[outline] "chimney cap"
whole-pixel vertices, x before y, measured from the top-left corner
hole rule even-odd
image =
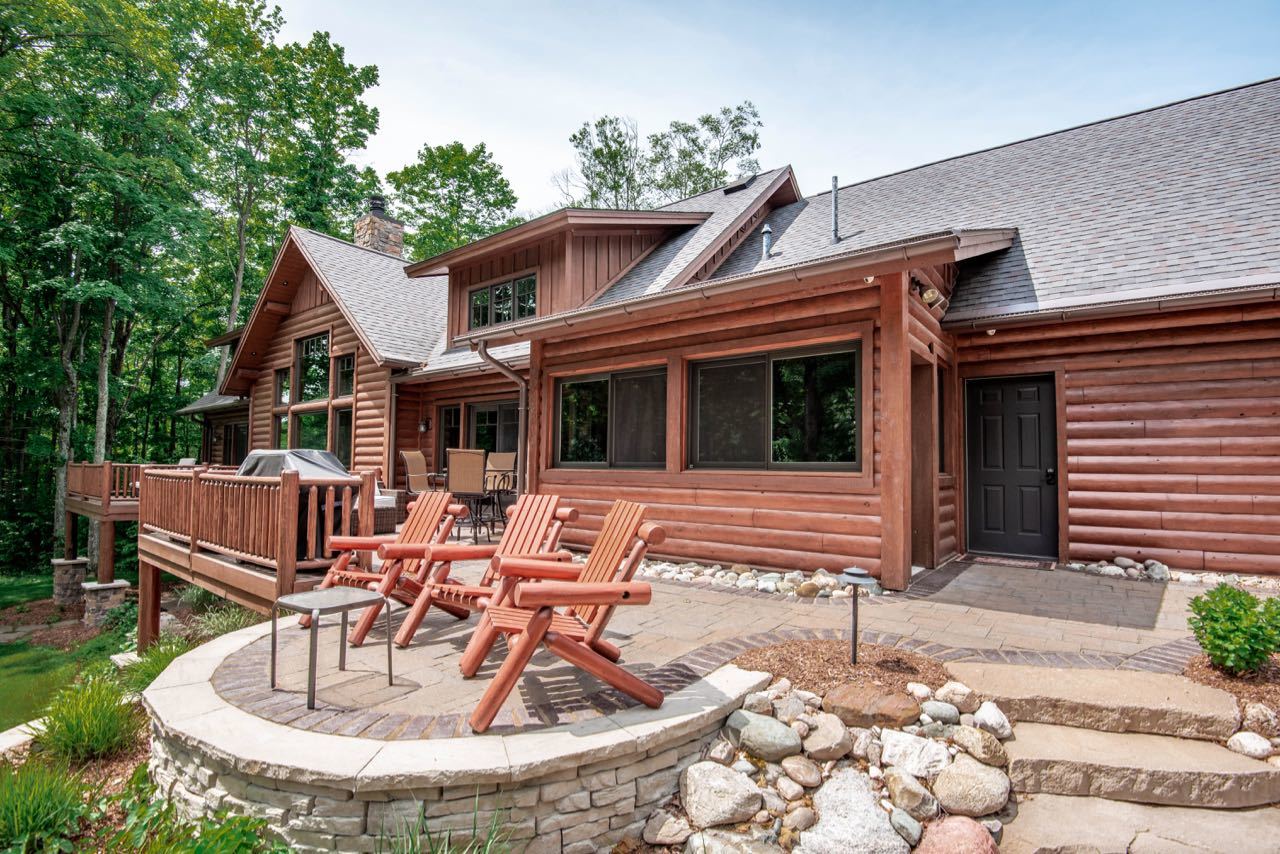
[[[368,212],[373,215],[386,218],[386,200],[384,196],[380,195],[371,195],[367,198]]]

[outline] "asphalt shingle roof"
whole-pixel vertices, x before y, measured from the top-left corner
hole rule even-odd
[[[381,359],[407,364],[420,364],[440,348],[446,322],[448,291],[448,276],[408,277],[405,273],[406,260],[401,257],[369,249],[311,230],[295,227],[292,232],[321,277],[348,312]]]
[[[215,391],[210,391],[195,401],[177,410],[175,415],[190,415],[233,408],[240,405],[248,406],[247,398],[229,395],[222,395]]]
[[[703,212],[712,214],[706,221],[675,236],[656,249],[599,296],[593,305],[605,305],[662,291],[691,263],[726,231],[736,218],[754,203],[784,169],[776,169],[755,176],[745,188],[727,193],[721,188],[702,193],[660,208],[665,211]]]
[[[959,157],[841,188],[838,192],[840,243],[830,243],[830,193],[818,194],[770,213],[774,250],[769,260],[761,260],[759,227],[717,270],[711,281],[789,266],[929,232],[969,228],[1017,228],[1019,237],[1009,250],[965,262],[946,320],[975,319],[1063,304],[1120,301],[1136,290],[1183,292],[1193,283],[1223,283],[1248,276],[1280,279],[1280,80],[1272,80]]]

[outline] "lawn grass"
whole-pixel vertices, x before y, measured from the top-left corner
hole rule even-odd
[[[0,610],[13,606],[36,600],[52,597],[52,575],[32,575],[10,576],[0,575]]]
[[[120,639],[107,631],[75,649],[66,651],[21,641],[0,645],[0,724],[0,731],[40,716],[45,706],[56,691],[68,684],[83,667],[91,663],[104,661],[119,648]]]

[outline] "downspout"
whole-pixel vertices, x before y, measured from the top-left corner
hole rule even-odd
[[[482,360],[491,365],[500,373],[515,383],[518,390],[518,417],[516,479],[515,488],[516,494],[522,494],[525,480],[526,450],[528,415],[527,409],[528,391],[528,381],[509,366],[490,354],[487,345],[487,341],[473,342],[473,347]]]

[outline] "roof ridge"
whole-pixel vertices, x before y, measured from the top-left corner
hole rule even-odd
[[[407,267],[411,262],[400,255],[370,248],[314,229],[294,224],[290,224],[290,228],[332,241],[348,247],[375,254],[401,263]]]
[[[659,211],[664,210],[674,205],[683,203],[699,197],[717,192],[721,192],[727,188],[741,183],[790,168],[790,164],[785,164],[781,166],[748,175],[738,177],[716,187],[684,197],[654,209]]]
[[[1012,147],[1034,141],[1167,109],[1202,100],[1273,83],[1280,82],[1280,75],[1184,98],[1161,104],[1030,136],[935,160],[839,186],[837,192],[946,163],[960,160],[986,153]],[[828,195],[833,191],[828,190],[803,197],[800,201],[805,201]]]

